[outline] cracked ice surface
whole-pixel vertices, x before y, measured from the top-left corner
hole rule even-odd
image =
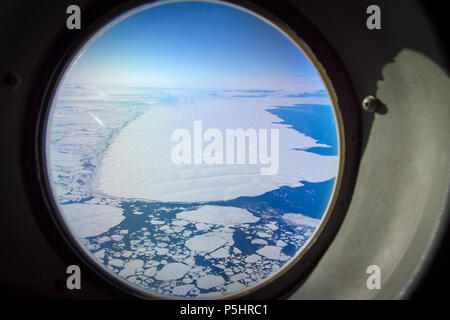
[[[226,244],[229,245],[233,245],[234,243],[232,233],[226,232],[213,232],[202,235],[195,236],[189,239],[185,244],[190,250],[201,252],[209,252],[213,251]]]

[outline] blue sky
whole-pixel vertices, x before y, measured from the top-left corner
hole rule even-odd
[[[317,73],[303,53],[287,38],[280,32],[262,20],[241,10],[220,4],[201,2],[177,2],[168,3],[139,12],[113,26],[101,36],[84,52],[67,77],[66,83],[92,84],[96,83],[180,87],[263,88],[280,89],[293,83],[312,83],[315,89],[321,89],[321,83]]]

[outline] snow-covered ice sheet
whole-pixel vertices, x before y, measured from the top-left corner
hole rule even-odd
[[[289,125],[281,124],[282,120],[268,111],[268,101],[254,98],[236,99],[227,99],[208,96],[197,96],[193,95],[180,100],[179,104],[171,107],[153,106],[144,114],[127,125],[116,137],[104,156],[98,182],[98,189],[105,194],[119,197],[174,202],[197,202],[233,199],[242,196],[256,196],[283,186],[297,187],[302,185],[300,181],[319,182],[328,180],[336,176],[337,156],[325,156],[301,150],[316,147],[327,147],[315,140],[295,130]],[[178,143],[171,140],[172,132],[178,129],[185,129],[191,132],[191,138],[194,138],[193,127],[195,121],[202,121],[203,131],[212,128],[217,129],[225,136],[226,129],[256,129],[279,129],[279,169],[276,175],[260,175],[260,169],[268,166],[260,164],[242,164],[238,165],[222,164],[176,164],[171,161],[172,149]]]

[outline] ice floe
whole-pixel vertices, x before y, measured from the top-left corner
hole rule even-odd
[[[229,245],[233,245],[234,243],[232,233],[226,232],[211,232],[209,233],[195,236],[186,241],[185,246],[191,250],[199,252],[207,252],[205,253],[211,252],[226,244]]]
[[[61,205],[62,212],[68,223],[74,230],[77,235],[82,238],[96,236],[108,231],[111,228],[121,223],[126,218],[122,215],[123,211],[121,208],[105,205],[76,204]]]
[[[285,247],[287,244],[283,241],[282,240],[278,240],[276,243],[276,246],[283,247]]]
[[[151,277],[152,277],[156,274],[157,270],[157,268],[155,267],[151,267],[149,268],[144,271],[144,275]]]
[[[105,254],[105,249],[101,249],[101,250],[95,252],[94,255],[99,259],[103,259]]]
[[[177,296],[186,296],[186,295],[191,289],[195,288],[195,286],[191,284],[185,284],[187,285],[182,285],[174,288],[172,291],[173,294]]]
[[[224,278],[220,276],[212,275],[206,275],[206,276],[199,278],[196,283],[198,288],[203,289],[210,289],[216,287],[222,286],[225,282]]]
[[[257,250],[257,253],[269,259],[278,260],[287,260],[290,258],[289,257],[281,253],[282,248],[277,246],[271,246],[269,245]]]
[[[246,263],[254,263],[261,259],[261,256],[256,254],[252,254],[252,255],[247,256],[245,260]]]
[[[226,286],[225,289],[227,293],[233,293],[239,291],[240,291],[246,288],[246,286],[238,282],[234,282]]]
[[[282,219],[288,223],[301,226],[317,227],[318,223],[319,224],[320,220],[305,216],[301,214],[297,213],[287,213],[282,216]]]
[[[255,244],[266,245],[269,243],[265,240],[261,239],[258,238],[256,239],[251,240],[251,244]]]
[[[119,275],[125,278],[126,278],[135,274],[137,270],[143,267],[144,263],[144,261],[137,259],[139,260],[131,260],[125,263],[124,267],[119,273]]]
[[[230,277],[230,279],[232,282],[236,282],[244,279],[249,277],[250,276],[246,273],[240,273],[236,274]]]
[[[112,240],[116,241],[120,241],[124,238],[123,237],[122,235],[112,235],[111,238]]]
[[[167,281],[168,280],[179,279],[183,277],[191,268],[191,267],[183,263],[169,263],[164,266],[161,270],[157,272],[157,273],[154,279]]]
[[[179,219],[182,219],[194,222],[224,225],[237,225],[245,223],[253,223],[259,221],[259,218],[256,217],[247,210],[240,208],[228,206],[222,206],[206,205],[194,210],[180,212],[175,216]]]
[[[108,263],[109,265],[118,267],[122,267],[124,265],[124,261],[119,259],[111,259]]]
[[[230,250],[225,248],[221,248],[211,253],[210,254],[211,257],[214,258],[225,258],[230,256],[229,251]]]

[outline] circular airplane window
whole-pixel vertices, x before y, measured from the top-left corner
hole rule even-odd
[[[109,274],[117,283],[143,296],[169,298],[226,298],[239,296],[262,287],[295,264],[300,262],[328,220],[338,188],[343,146],[341,139],[340,115],[329,89],[327,80],[302,42],[267,18],[234,4],[212,1],[166,1],[142,5],[126,12],[99,30],[80,49],[66,68],[55,91],[48,114],[45,137],[46,168],[51,192],[60,218],[80,249],[104,272]]]

